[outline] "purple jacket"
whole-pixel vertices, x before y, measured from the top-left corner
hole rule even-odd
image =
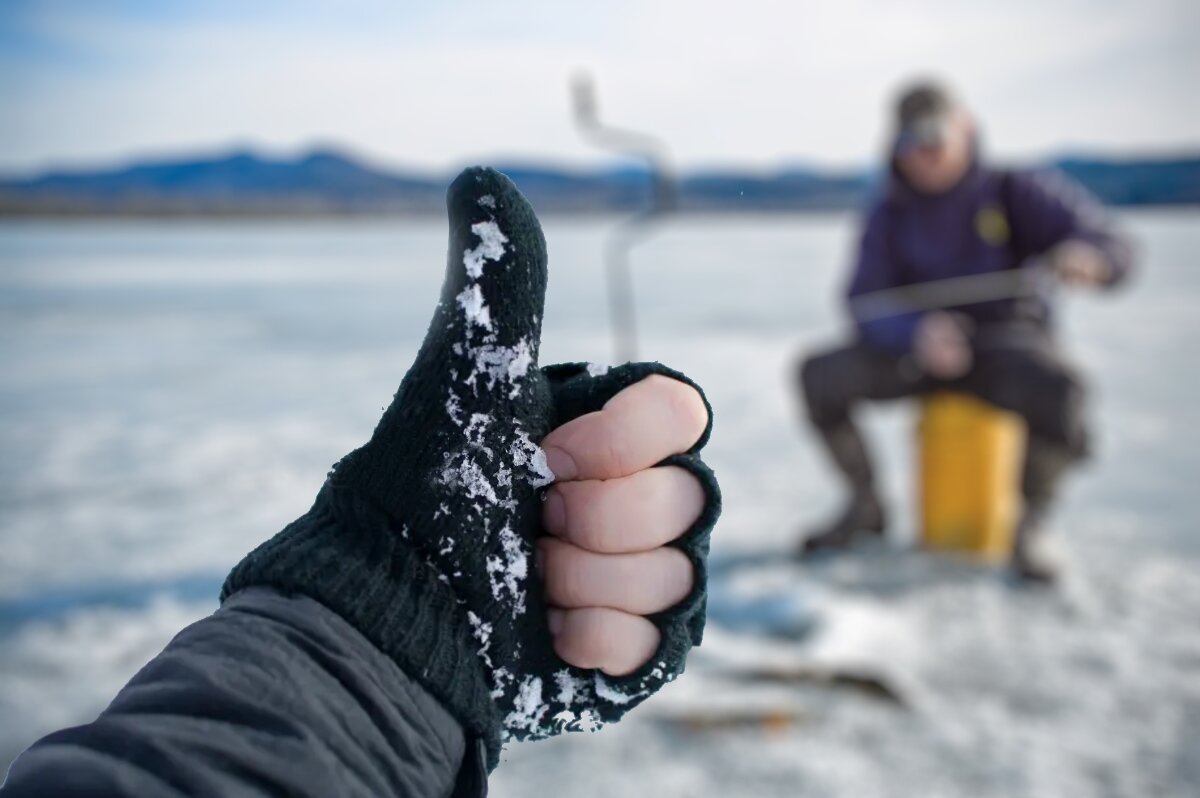
[[[1082,189],[1059,172],[998,172],[976,163],[956,187],[940,196],[923,195],[908,187],[894,169],[887,189],[868,214],[856,267],[847,291],[852,310],[863,307],[862,299],[856,305],[854,298],[877,291],[928,281],[1023,268],[1037,262],[1037,257],[1067,239],[1081,239],[1101,247],[1112,267],[1111,285],[1128,275],[1132,259],[1129,244],[1112,229],[1101,206]],[[1031,323],[1045,327],[1050,323],[1050,297],[1035,292],[1028,296],[982,302],[953,308],[972,317],[977,327],[1007,323]],[[868,317],[855,320],[863,340],[874,348],[897,353],[908,352],[921,312],[904,312],[905,304],[898,302],[892,315],[880,315],[877,302]]]

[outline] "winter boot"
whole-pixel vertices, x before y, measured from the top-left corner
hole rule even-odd
[[[860,434],[851,422],[847,421],[837,426],[819,431],[833,462],[849,484],[851,497],[846,507],[832,522],[807,535],[802,545],[801,554],[847,549],[861,532],[882,534],[885,527],[885,517],[882,505],[875,491],[870,460]]]
[[[1083,459],[1085,452],[1045,440],[1036,436],[1030,436],[1027,447],[1022,483],[1025,508],[1015,534],[1011,565],[1014,575],[1025,583],[1049,585],[1057,581],[1060,569],[1045,544],[1045,522],[1049,508],[1057,494],[1063,476],[1073,464]]]
[[[1049,586],[1057,582],[1060,572],[1058,561],[1049,552],[1045,544],[1044,513],[1036,508],[1027,508],[1022,517],[1016,532],[1011,563],[1012,572],[1017,579],[1028,584],[1045,585]]]

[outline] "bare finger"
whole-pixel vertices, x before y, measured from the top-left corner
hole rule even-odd
[[[559,481],[587,479],[608,479],[630,475],[649,467],[671,455],[687,451],[698,441],[708,424],[708,411],[698,392],[687,384],[656,373],[619,392],[598,411],[581,416],[552,431],[542,442],[551,469]]]
[[[608,480],[590,480],[558,483],[548,492],[543,507],[543,526],[548,533],[595,552],[606,553],[623,553],[653,550],[679,537],[693,525],[703,510],[705,499],[704,489],[693,474],[678,466],[647,469],[626,477]]]
[[[623,676],[635,671],[649,660],[658,648],[661,636],[656,626],[644,617],[606,608],[560,609],[551,608],[548,619],[554,639],[554,648],[559,657],[573,666],[588,669],[598,669],[611,676]]]
[[[664,610],[682,601],[692,589],[694,578],[692,563],[680,550],[669,547],[629,554],[597,554],[551,537],[545,537],[538,542],[539,554],[547,598],[550,604],[564,608],[605,607],[639,615],[645,615]]]

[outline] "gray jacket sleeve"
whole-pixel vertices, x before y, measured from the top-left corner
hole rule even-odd
[[[162,653],[142,669],[94,722],[54,733],[37,742],[14,761],[0,796],[135,796],[143,798],[190,796],[450,796],[465,760],[470,771],[476,747],[466,741],[459,725],[432,697],[342,619],[312,599],[256,588],[238,592],[217,612],[183,630]]]

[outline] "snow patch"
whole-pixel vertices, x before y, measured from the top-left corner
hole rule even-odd
[[[510,684],[512,684],[515,680],[511,672],[506,667],[501,667],[493,670],[493,689],[490,694],[492,698],[498,698],[502,696]],[[488,666],[492,667],[489,661]]]
[[[493,629],[492,625],[484,621],[472,611],[468,611],[467,616],[472,630],[472,634],[480,644],[477,653],[488,668],[493,667],[489,653],[490,645],[490,640]]]
[[[448,454],[439,477],[440,484],[452,488],[461,490],[469,498],[482,498],[494,505],[499,504],[500,500],[486,473],[480,465],[470,458],[466,452],[461,452],[456,455]]]
[[[590,710],[585,710],[578,714],[568,709],[563,709],[551,718],[556,723],[558,734],[567,731],[596,732],[603,727],[603,722]]]
[[[492,390],[498,382],[508,382],[513,384],[508,396],[514,399],[519,392],[518,381],[525,376],[533,362],[533,353],[526,339],[521,339],[516,345],[509,347],[486,343],[470,350],[475,369],[465,382],[475,388],[480,375],[487,380],[487,389]]]
[[[447,414],[453,423],[457,426],[462,426],[461,411],[462,413],[461,402],[457,394],[451,390],[446,401],[446,408]]]
[[[497,468],[496,482],[497,486],[504,488],[511,492],[512,484],[512,469],[502,465]]]
[[[586,697],[588,688],[586,681],[574,676],[567,669],[562,669],[553,674],[558,690],[555,700],[569,708],[577,698],[583,701]]]
[[[611,685],[600,673],[596,673],[594,679],[594,685],[595,693],[599,698],[619,706],[624,705],[647,694],[647,691],[643,691],[632,694],[625,693]]]
[[[522,584],[528,575],[529,552],[523,540],[506,524],[500,531],[499,538],[502,549],[502,555],[488,557],[485,563],[493,596],[498,601],[506,601],[506,595],[512,602],[514,615],[519,615],[525,612],[525,593]]]
[[[456,299],[458,304],[463,310],[468,323],[473,323],[491,332],[492,328],[489,309],[484,301],[479,283],[475,283],[463,289]]]
[[[478,206],[494,209],[496,208],[496,202],[494,196],[489,194],[487,194],[478,198],[477,202]]]
[[[589,362],[586,366],[587,373],[592,377],[598,377],[607,374],[610,369],[608,365]]]
[[[509,241],[494,221],[485,221],[476,223],[471,226],[471,231],[480,239],[480,243],[475,247],[464,251],[463,262],[467,275],[473,279],[478,279],[482,274],[486,260],[499,261],[505,253],[504,245]]]
[[[519,431],[517,437],[513,442],[510,449],[510,454],[515,465],[519,467],[525,467],[531,473],[526,477],[533,488],[537,489],[553,483],[556,478],[548,465],[545,451],[531,440],[526,432]]]
[[[469,444],[486,452],[490,458],[494,456],[490,448],[483,444],[483,436],[494,420],[490,414],[486,413],[474,412],[471,416],[464,430]]]
[[[540,678],[535,676],[527,676],[519,686],[513,704],[513,709],[504,719],[504,726],[508,729],[523,729],[531,731],[536,731],[542,718],[549,709],[542,701],[542,682]]]

